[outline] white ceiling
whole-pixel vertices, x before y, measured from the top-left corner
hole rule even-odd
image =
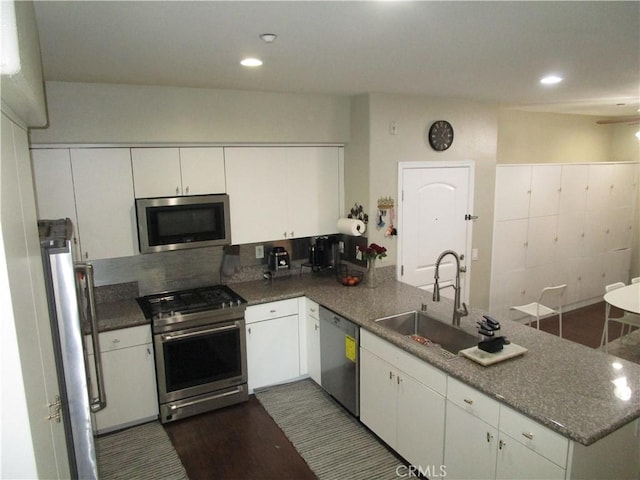
[[[348,95],[377,92],[467,98],[536,110],[597,115],[637,115],[640,98],[640,2],[545,2],[315,1],[242,1],[112,2],[84,1],[58,2],[35,2],[46,80],[174,86]],[[239,66],[240,59],[248,55],[261,57],[265,64],[256,70]],[[541,87],[539,77],[554,72],[566,79],[560,85]],[[279,36],[271,45],[263,42],[258,35],[269,32]]]

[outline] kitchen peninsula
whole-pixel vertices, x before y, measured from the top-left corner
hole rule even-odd
[[[640,366],[512,321],[501,319],[502,333],[513,342],[528,349],[526,355],[485,368],[462,356],[447,360],[439,352],[419,344],[376,324],[376,319],[421,308],[421,303],[426,303],[428,313],[450,323],[452,304],[445,298],[440,303],[432,302],[430,293],[394,280],[388,280],[375,289],[360,287],[344,287],[332,277],[320,278],[304,275],[264,281],[256,281],[233,284],[233,289],[247,300],[249,305],[305,296],[438,368],[450,375],[501,401],[563,435],[584,445],[589,445],[640,416]],[[486,312],[471,309],[469,316],[461,318],[461,327],[476,334],[476,324]],[[627,399],[616,398],[616,386],[612,381],[625,375],[631,396]],[[616,362],[623,366],[619,371],[611,364]]]
[[[579,478],[594,466],[588,462],[601,461],[603,453],[602,445],[608,444],[604,451],[618,452],[626,460],[632,452],[630,469],[637,477],[639,445],[636,420],[640,417],[640,366],[512,321],[500,318],[503,336],[528,350],[524,355],[487,367],[460,356],[448,359],[436,348],[422,345],[375,323],[376,319],[414,310],[420,310],[424,303],[429,314],[447,323],[451,322],[452,302],[443,298],[441,302],[432,302],[430,293],[391,279],[384,280],[376,289],[342,286],[331,276],[305,274],[264,280],[257,280],[231,284],[232,289],[247,300],[249,307],[304,297],[331,310],[358,325],[365,331],[422,361],[423,369],[434,368],[448,378],[449,390],[455,383],[488,398],[503,411],[516,412],[518,416],[538,426],[564,444],[567,478]],[[485,312],[470,308],[470,315],[461,319],[461,327],[471,333],[476,333],[476,324]]]

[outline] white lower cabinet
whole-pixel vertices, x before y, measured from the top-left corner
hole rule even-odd
[[[298,299],[293,299],[279,301],[247,307],[245,314],[246,328],[248,381],[248,387],[250,392],[257,388],[280,383],[296,378],[300,376],[299,322]]]
[[[93,414],[94,428],[100,434],[156,419],[158,415],[158,404],[152,339],[150,325],[134,327],[99,333],[102,366],[107,403],[106,408]],[[91,380],[95,390],[95,373],[92,368],[94,353],[89,339],[87,343]]]
[[[569,440],[449,376],[447,394],[446,435],[444,463],[446,467],[447,478],[454,479],[564,479]]]
[[[445,415],[445,393],[446,375],[367,331],[361,330],[360,369],[360,420],[406,460],[423,471],[438,472],[443,462],[444,427]]]
[[[314,380],[319,386],[321,383],[321,368],[320,341],[319,318],[319,305],[306,297],[305,302],[306,348],[307,372],[312,380]]]
[[[539,479],[565,479],[569,440],[555,432],[501,404],[499,429],[498,454],[496,472],[496,479],[524,479],[531,478],[532,474]]]

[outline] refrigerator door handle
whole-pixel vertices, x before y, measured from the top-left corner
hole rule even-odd
[[[85,262],[77,262],[75,267],[76,271],[84,274],[87,288],[87,296],[88,303],[87,307],[90,326],[90,333],[93,350],[94,365],[93,365],[96,376],[97,390],[97,396],[94,396],[92,382],[88,382],[89,387],[90,407],[92,412],[97,412],[106,408],[107,402],[105,389],[100,347],[99,340],[98,323],[95,304],[93,265]]]

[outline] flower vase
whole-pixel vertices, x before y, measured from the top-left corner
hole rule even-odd
[[[365,286],[369,288],[375,288],[378,286],[378,282],[376,270],[376,260],[377,259],[373,258],[368,260],[368,265],[365,276]]]

